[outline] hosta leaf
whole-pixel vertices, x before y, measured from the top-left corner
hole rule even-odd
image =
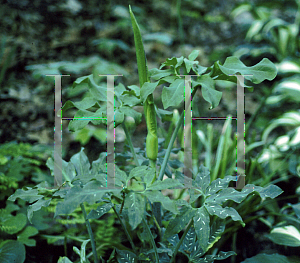
[[[106,203],[102,205],[97,207],[94,211],[94,209],[88,214],[87,219],[98,219],[105,214],[108,213],[113,206],[113,203]]]
[[[128,209],[129,223],[131,226],[133,231],[139,224],[140,224],[144,216],[145,206],[145,201],[144,197],[139,194],[134,192],[130,192],[126,197],[125,200],[124,207]]]
[[[196,215],[193,217],[194,225],[197,237],[198,240],[200,245],[205,252],[207,251],[207,248],[210,235],[210,218],[208,213],[205,207],[203,205],[199,210],[198,208]]]
[[[35,235],[39,232],[35,227],[31,226],[28,226],[17,236],[17,240],[24,244],[28,246],[36,246],[36,241],[33,239],[28,238]]]
[[[138,263],[137,258],[135,254],[127,250],[122,250],[116,249],[117,253],[117,259],[119,263]]]
[[[278,227],[274,228],[268,236],[268,238],[277,244],[282,245],[294,247],[299,247],[300,245],[300,234],[299,230],[292,225],[288,225],[290,226]]]
[[[165,209],[172,212],[172,213],[177,214],[178,212],[177,207],[175,202],[168,197],[163,195],[160,191],[147,191],[143,194],[152,202],[160,202]]]
[[[11,235],[15,234],[23,229],[27,222],[26,215],[22,213],[20,213],[15,216],[9,214],[4,217],[5,216],[0,217],[0,225],[3,230],[7,233]]]
[[[184,79],[177,79],[172,83],[171,83],[169,87],[164,87],[162,93],[162,100],[164,108],[165,109],[171,106],[178,106],[182,101],[184,97]]]
[[[18,263],[23,263],[25,260],[25,256],[26,256],[25,252],[25,248],[23,244],[18,241],[8,240],[7,240],[0,243],[0,255],[1,263],[13,263],[11,262]]]
[[[273,262],[280,263],[292,263],[296,261],[289,260],[287,256],[276,254],[266,254],[262,253],[247,259],[241,262],[242,263],[275,263]]]
[[[170,221],[165,232],[163,237],[165,240],[174,235],[175,234],[179,233],[189,222],[192,218],[197,212],[198,211],[190,208],[188,208],[184,207],[180,213],[176,215],[174,219]]]

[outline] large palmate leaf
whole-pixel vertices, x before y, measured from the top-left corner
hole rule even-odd
[[[145,210],[145,198],[141,195],[137,193],[133,192],[131,192],[126,196],[125,200],[124,207],[128,209],[129,223],[131,226],[133,231],[139,224],[140,224],[144,216]]]
[[[170,221],[165,232],[163,237],[165,240],[174,235],[175,234],[179,233],[189,222],[196,214],[197,212],[197,210],[193,209],[189,209],[185,207],[184,207],[180,213],[176,215],[174,219],[170,220]]]
[[[67,193],[65,197],[64,201],[58,203],[56,208],[55,215],[55,216],[63,214],[69,214],[73,212],[80,204],[84,202],[88,202],[89,204],[93,204],[98,201],[101,200],[105,193],[110,192],[120,192],[120,189],[110,189],[106,187],[103,187],[101,183],[98,181],[91,181],[86,184],[83,188],[78,185],[73,186]]]
[[[269,59],[265,58],[257,64],[253,66],[248,67],[241,62],[237,57],[231,56],[233,57],[228,57],[225,62],[223,66],[219,61],[214,63],[210,76],[214,79],[227,80],[231,81],[236,82],[237,78],[235,77],[231,77],[227,76],[239,73],[243,75],[249,75],[244,78],[250,81],[255,84],[258,84],[265,80],[272,80],[276,77],[277,71],[275,66]]]

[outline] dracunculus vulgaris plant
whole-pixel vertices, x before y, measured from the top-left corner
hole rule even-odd
[[[113,213],[119,221],[129,243],[130,247],[113,246],[109,262],[116,260],[121,263],[130,262],[175,262],[178,253],[185,257],[187,262],[211,262],[224,259],[236,254],[234,251],[216,253],[212,255],[205,255],[221,237],[225,229],[225,219],[228,217],[244,226],[243,219],[234,208],[226,206],[227,202],[241,203],[249,194],[255,192],[263,198],[275,198],[283,191],[273,184],[264,188],[249,184],[242,190],[236,190],[228,187],[230,182],[236,180],[236,176],[228,176],[211,181],[209,170],[201,165],[198,172],[191,178],[186,177],[178,168],[169,169],[170,157],[177,134],[184,121],[184,112],[181,113],[170,140],[167,149],[158,149],[157,120],[157,108],[153,99],[153,93],[156,87],[163,83],[162,100],[164,108],[179,106],[184,96],[184,78],[177,73],[198,75],[192,83],[192,98],[197,89],[201,88],[203,98],[211,104],[211,108],[217,107],[223,94],[215,89],[215,80],[224,80],[237,83],[237,79],[234,75],[238,73],[247,75],[245,79],[254,83],[260,83],[266,79],[271,80],[276,76],[276,68],[268,59],[264,59],[256,65],[247,68],[237,57],[228,57],[223,65],[218,60],[210,67],[202,67],[196,59],[199,53],[196,49],[186,58],[168,58],[159,69],[155,68],[148,71],[146,58],[139,26],[132,11],[129,7],[135,42],[140,88],[134,85],[126,88],[122,83],[115,87],[115,125],[123,125],[132,158],[137,166],[128,170],[126,166],[121,169],[115,163],[115,188],[107,188],[107,172],[105,163],[106,153],[101,153],[99,159],[90,164],[83,150],[73,156],[69,162],[63,162],[62,171],[67,188],[50,189],[45,183],[24,190],[19,189],[10,198],[11,202],[20,198],[30,203],[28,210],[28,218],[30,222],[34,212],[49,205],[52,199],[59,199],[54,216],[70,215],[79,205],[85,218],[89,239],[84,241],[84,252],[87,242],[91,242],[92,252],[87,256],[83,253],[79,253],[83,262],[92,255],[95,263],[105,260],[97,256],[97,246],[90,221],[101,220],[102,215]],[[107,99],[103,95],[106,91],[106,87],[96,83],[91,75],[77,79],[72,86],[88,85],[89,91],[81,103],[67,101],[62,108],[63,113],[72,106],[78,109],[75,117],[99,116],[104,119],[77,121],[71,121],[68,128],[72,131],[79,130],[85,127],[90,121],[95,124],[104,123]],[[133,117],[137,124],[141,121],[141,115],[132,108],[137,105],[143,105],[147,127],[146,149],[137,153],[133,147],[130,134],[125,123],[125,116]],[[179,188],[189,193],[189,202],[180,198],[174,199],[164,195],[161,190]],[[88,214],[84,207],[88,205],[100,204]],[[49,159],[47,165],[53,172],[54,168],[53,159]],[[193,205],[201,197],[200,208]],[[137,233],[138,241],[134,242],[133,233]],[[142,163],[146,156],[150,163]],[[185,182],[189,182],[190,188],[185,188]],[[157,165],[160,168],[156,175]],[[135,188],[133,182],[140,187]],[[162,178],[166,174],[168,179]],[[183,234],[179,237],[181,230]]]

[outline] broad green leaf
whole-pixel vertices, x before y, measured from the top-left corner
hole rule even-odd
[[[58,203],[56,207],[55,216],[63,214],[69,214],[73,212],[80,204],[84,202],[88,202],[89,204],[93,204],[97,201],[101,200],[101,199],[105,193],[110,192],[120,192],[120,189],[110,189],[106,187],[102,187],[101,183],[97,181],[89,181],[82,189],[80,186],[76,185],[69,190],[66,195],[64,201]]]
[[[27,226],[17,237],[17,240],[24,244],[24,245],[29,246],[36,246],[36,241],[33,239],[28,238],[32,236],[33,236],[39,233],[39,232],[35,227],[31,226]]]
[[[182,187],[182,184],[181,184],[175,179],[168,178],[162,181],[156,181],[145,190],[163,190],[172,188],[177,187]]]
[[[294,205],[291,205],[297,217],[300,218],[300,203],[298,203]]]
[[[141,100],[135,96],[134,91],[128,91],[124,92],[120,97],[120,99],[123,103],[123,105],[127,105],[131,107],[135,106],[141,103]],[[116,113],[115,114],[116,116]]]
[[[32,223],[31,218],[32,220],[33,212],[40,210],[43,207],[48,207],[50,205],[51,201],[51,199],[46,200],[44,199],[39,199],[39,200],[31,205],[30,204],[27,210],[27,216],[30,223]]]
[[[205,209],[206,208],[210,215],[215,215],[223,219],[227,218],[229,216],[235,221],[241,221],[241,224],[244,225],[243,220],[235,209],[231,207],[223,207],[219,205],[204,205]]]
[[[198,56],[200,51],[198,50],[193,50],[189,56],[188,55],[188,59],[191,61],[194,61]]]
[[[226,177],[222,179],[218,178],[211,183],[207,188],[205,192],[206,195],[212,195],[219,191],[220,190],[228,187],[228,186],[231,181],[236,181],[236,176],[226,176]]]
[[[225,227],[225,220],[221,220],[220,218],[217,218],[213,223],[211,227],[210,236],[208,245],[207,250],[209,250],[222,236],[223,231],[224,233]]]
[[[179,58],[171,57],[173,58],[167,58],[167,60],[163,63],[162,64],[160,67],[160,69],[161,69],[166,66],[170,66],[171,68],[176,69],[182,65],[184,60],[184,57],[182,56]]]
[[[119,83],[115,88],[114,86],[114,90],[115,94],[118,98],[122,95],[125,90],[126,92],[126,90],[125,86],[121,83]]]
[[[71,182],[74,178],[76,175],[76,171],[74,166],[71,162],[67,162],[63,160],[62,161],[62,170],[61,167],[57,167],[60,169],[65,181],[67,181]],[[53,176],[54,176],[54,159],[49,157],[46,163],[47,167],[50,169],[52,177]]]
[[[132,108],[127,106],[123,106],[119,108],[119,110],[120,112],[125,114],[127,116],[133,117],[137,125],[138,124],[141,122],[142,115],[141,113],[136,111]]]
[[[192,226],[189,230],[186,236],[183,241],[182,245],[180,246],[179,251],[193,251],[195,245],[196,237],[195,227]],[[178,240],[174,246],[174,248],[179,241],[178,234],[174,235],[175,239],[177,236]],[[173,241],[175,241],[174,239]]]
[[[293,78],[289,79],[286,79],[278,84],[279,85],[276,85],[273,91],[273,93],[281,93],[286,97],[296,102],[300,102],[300,78]]]
[[[142,87],[140,91],[141,99],[143,103],[145,102],[148,96],[148,95],[153,94],[154,91],[157,86],[158,86],[159,82],[158,81],[153,83],[147,82],[145,82]]]
[[[239,74],[246,75],[253,75],[251,76],[245,76],[245,78],[255,84],[258,84],[267,79],[268,80],[272,80],[276,77],[277,71],[276,67],[275,66],[269,59],[265,58],[257,64],[253,66],[249,67],[245,66],[237,57],[228,57],[225,61],[224,65],[222,66],[219,62],[219,67],[222,72],[227,75],[241,73]]]
[[[149,169],[148,169],[144,175],[144,182],[146,183],[146,187],[148,187],[152,182],[155,177],[155,169],[153,168]]]
[[[116,249],[117,253],[117,259],[119,263],[136,263],[138,262],[137,258],[135,254],[127,250],[122,250]]]
[[[200,85],[202,86],[201,90],[203,98],[208,102],[211,104],[210,110],[218,106],[222,96],[222,92],[215,90],[215,86],[214,88],[215,83],[213,79],[208,75],[201,75],[201,76],[197,78],[197,81],[193,81],[192,87],[195,87],[196,85]]]
[[[122,170],[121,171],[117,165],[115,168],[115,185],[118,187],[123,187],[123,186],[127,187],[128,179],[128,177],[126,173]]]
[[[162,100],[164,108],[165,109],[171,106],[178,106],[182,101],[184,97],[184,79],[177,79],[168,87],[164,87],[162,93]]]
[[[185,58],[184,59],[185,67],[188,74],[194,65],[200,63],[197,61],[192,61]]]
[[[44,197],[42,196],[44,195],[39,195],[37,189],[30,189],[25,191],[21,189],[17,189],[15,193],[8,198],[9,201],[13,201],[13,202],[18,198],[19,198],[30,203],[32,203]]]
[[[284,192],[278,186],[274,185],[270,185],[266,187],[254,186],[256,185],[251,184],[247,184],[245,187],[245,188],[243,191],[247,189],[253,189],[253,191],[258,192],[258,193],[262,199],[265,199],[267,197],[274,198],[280,195],[280,194]]]
[[[22,213],[20,213],[15,216],[12,215],[7,213],[6,215],[2,215],[0,218],[0,225],[3,230],[7,233],[11,235],[15,234],[23,229],[27,222],[26,215]]]
[[[87,219],[98,219],[105,214],[108,213],[113,206],[113,203],[106,203],[102,205],[97,207],[94,211],[94,209],[88,214]]]
[[[170,221],[164,234],[163,239],[166,240],[170,237],[180,232],[189,222],[197,212],[197,210],[190,208],[188,208],[184,207],[180,213],[176,215],[174,219],[170,220]]]
[[[144,166],[139,166],[132,169],[130,172],[129,176],[126,181],[126,186],[127,184],[131,178],[144,178],[146,175],[152,177],[151,182],[155,173],[155,171],[152,167],[151,169],[149,166],[142,165]],[[146,180],[145,183],[147,184]],[[149,179],[150,178],[146,179],[149,180]]]
[[[209,169],[204,166],[201,164],[199,168],[198,174],[197,174],[195,179],[193,180],[192,185],[194,187],[200,190],[201,190],[204,194],[206,190],[210,183],[210,173]]]
[[[224,189],[223,189],[216,194],[214,194],[208,197],[205,201],[206,203],[213,204],[218,204],[222,205],[224,203],[229,200],[231,200],[237,203],[241,203],[247,196],[249,193],[253,192],[253,189],[243,189],[242,191],[238,191],[233,188],[226,188]]]
[[[140,88],[139,87],[135,85],[130,85],[132,86],[128,86],[129,89],[135,92],[136,96],[140,96]]]
[[[79,130],[83,128],[91,121],[95,124],[95,121],[102,123],[105,118],[106,120],[106,116],[104,119],[102,112],[103,112],[103,109],[99,109],[95,112],[93,112],[85,110],[78,110],[75,115],[73,120],[71,121],[70,122],[68,127],[70,131],[75,131]]]
[[[93,78],[93,74],[90,75],[81,77],[77,79],[76,80],[73,84],[73,89],[76,85],[83,84],[88,84],[91,94],[96,100],[101,101],[107,101],[107,88],[103,86],[100,86],[96,84]]]
[[[66,257],[60,257],[57,263],[72,263],[72,261],[71,261]]]
[[[188,251],[193,253],[190,254],[190,255],[186,253],[186,254],[191,260],[191,262],[197,262],[198,259],[202,257],[205,253],[201,247],[198,240],[197,239],[196,243],[193,244],[192,250]]]
[[[281,263],[295,263],[295,261],[289,260],[286,256],[277,254],[266,254],[262,253],[250,258],[248,258],[240,263],[244,263]]]
[[[236,255],[236,253],[232,251],[225,252],[221,251],[220,251],[218,255],[208,255],[203,258],[195,260],[192,262],[199,263],[212,263],[216,260],[222,260],[227,258],[233,255]]]
[[[210,235],[210,218],[208,213],[204,206],[202,206],[202,207],[198,209],[196,215],[193,217],[194,225],[197,237],[198,240],[200,245],[205,252],[207,251],[207,248]]]
[[[194,64],[192,68],[192,69],[194,72],[195,73],[199,75],[200,75],[204,74],[207,70],[207,67],[205,67],[198,65]]]
[[[18,241],[8,240],[7,240],[0,243],[0,257],[1,263],[23,263],[25,260],[25,256],[26,256],[25,252],[25,248],[23,244]]]
[[[68,100],[64,105],[62,108],[62,112],[61,113],[63,118],[66,110],[74,107],[80,110],[84,110],[88,109],[92,107],[96,104],[97,100],[93,97],[90,95],[91,96],[87,96],[84,98],[79,102],[75,102]]]
[[[159,191],[145,191],[147,192],[143,193],[148,199],[149,197],[150,202],[160,202],[165,209],[172,212],[172,213],[177,214],[178,212],[177,207],[175,201],[170,199],[169,197],[165,196]]]
[[[264,130],[262,137],[262,141],[266,142],[267,139],[269,135],[272,130],[279,126],[300,126],[300,113],[296,111],[293,111],[285,113],[279,118],[278,118],[271,122],[269,126],[265,129]]]
[[[300,234],[299,230],[292,225],[288,225],[290,226],[278,227],[274,228],[268,236],[268,238],[274,242],[275,243],[281,245],[295,247],[299,247],[300,245]]]
[[[174,72],[170,69],[160,70],[161,69],[154,68],[148,71],[149,77],[153,78],[154,80],[158,80],[162,78],[166,77],[172,74]]]
[[[124,114],[125,113],[121,112],[120,111],[118,108],[115,112],[115,115],[114,116],[116,125],[120,124],[124,122]]]
[[[84,148],[82,147],[80,152],[72,156],[70,160],[73,164],[75,167],[77,174],[77,175],[82,176],[89,174],[90,164],[88,158],[84,152]]]
[[[134,192],[130,192],[125,198],[124,207],[128,209],[129,223],[131,226],[133,231],[139,224],[140,224],[144,216],[145,208],[145,201],[144,197],[139,194]]]

